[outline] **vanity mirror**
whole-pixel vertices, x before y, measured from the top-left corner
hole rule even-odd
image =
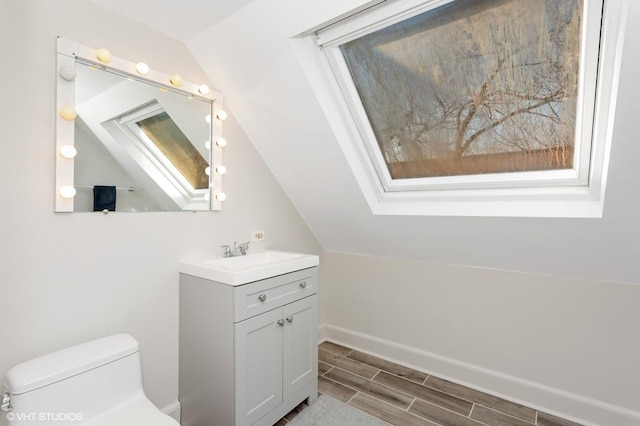
[[[59,37],[57,45],[56,195],[55,212],[114,211],[177,211],[220,210],[225,195],[222,191],[222,174],[226,171],[221,161],[222,148],[226,142],[222,137],[222,121],[227,117],[222,108],[222,95],[206,86],[185,82],[177,75],[170,75],[149,69],[146,64],[130,62],[113,56],[105,49],[93,49]]]

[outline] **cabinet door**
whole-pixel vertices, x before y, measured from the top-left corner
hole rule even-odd
[[[285,325],[284,330],[283,363],[284,375],[284,399],[302,388],[317,376],[317,344],[317,309],[316,296],[314,295],[284,306]]]
[[[283,326],[277,322],[283,319],[283,310],[279,308],[235,324],[235,347],[236,361],[235,372],[236,426],[250,425],[277,406],[282,402],[282,360]]]

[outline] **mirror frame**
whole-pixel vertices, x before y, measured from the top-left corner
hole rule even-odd
[[[222,165],[222,148],[216,142],[222,138],[222,123],[226,115],[223,110],[223,96],[219,91],[211,90],[204,94],[200,92],[200,85],[181,80],[179,76],[167,74],[151,69],[143,77],[136,69],[136,63],[112,56],[106,51],[108,60],[100,60],[98,55],[104,53],[106,49],[95,49],[58,37],[57,41],[56,82],[56,141],[55,212],[74,212],[74,198],[61,196],[61,189],[67,189],[75,194],[74,179],[74,159],[65,157],[61,153],[62,148],[68,146],[73,147],[75,142],[75,76],[76,64],[78,60],[86,64],[92,64],[132,79],[144,81],[165,89],[210,102],[212,106],[211,133],[210,184],[210,210],[220,211],[225,196],[222,190],[222,175],[216,173],[216,169]]]

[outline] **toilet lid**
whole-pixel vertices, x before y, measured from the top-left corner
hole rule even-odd
[[[106,418],[104,423],[101,422],[96,425],[105,426],[180,426],[178,422],[169,416],[161,412],[156,408],[143,407],[125,411],[107,420]]]

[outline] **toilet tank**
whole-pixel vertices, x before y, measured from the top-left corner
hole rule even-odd
[[[128,334],[120,334],[85,343],[55,352],[18,365],[7,372],[4,383],[5,391],[9,393],[12,410],[9,416],[13,417],[12,425],[79,424],[145,398],[142,383],[139,349],[139,343]]]

